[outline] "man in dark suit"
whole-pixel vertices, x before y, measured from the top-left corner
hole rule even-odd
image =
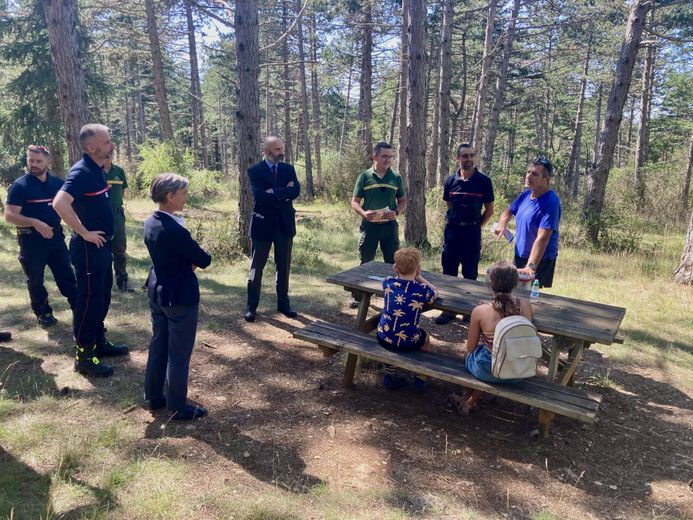
[[[300,186],[293,166],[282,162],[285,154],[283,141],[277,137],[271,136],[266,139],[263,149],[263,160],[247,170],[255,203],[252,214],[250,229],[252,244],[251,265],[248,280],[247,306],[244,317],[247,322],[254,322],[261,292],[262,274],[273,244],[276,269],[277,310],[288,317],[296,317],[297,313],[291,308],[288,293],[290,267],[293,239],[296,233],[295,211],[291,202],[300,195]]]

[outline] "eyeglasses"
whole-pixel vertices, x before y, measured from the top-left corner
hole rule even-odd
[[[457,156],[463,159],[474,158],[476,155],[476,153],[473,152],[469,153],[460,154]]]
[[[553,168],[552,164],[546,157],[542,156],[538,156],[533,162],[534,164],[538,164],[543,166],[549,176],[553,176]]]
[[[47,147],[42,145],[32,145],[34,144],[27,146],[27,151],[29,152],[38,153],[42,153],[47,155],[50,153]]]

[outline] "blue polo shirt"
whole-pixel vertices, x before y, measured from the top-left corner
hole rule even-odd
[[[94,162],[88,155],[84,154],[82,159],[73,165],[62,188],[66,192],[74,198],[72,206],[80,221],[88,231],[102,231],[108,236],[113,236],[115,227],[114,218],[108,197],[109,187],[107,183],[103,169]]]
[[[529,258],[532,247],[537,237],[539,228],[553,230],[546,248],[543,258],[550,260],[555,259],[558,255],[559,225],[562,211],[559,196],[551,189],[536,199],[531,198],[531,189],[526,189],[510,204],[509,209],[516,219],[516,234],[515,255],[521,258]]]
[[[446,215],[447,221],[457,224],[480,225],[483,211],[483,205],[494,201],[494,194],[491,178],[476,170],[467,181],[457,171],[446,179],[443,190],[443,200],[451,203]]]
[[[22,207],[20,214],[27,217],[37,219],[54,228],[60,227],[60,218],[52,206],[53,199],[63,185],[63,180],[47,172],[46,180],[42,181],[30,173],[25,173],[11,184],[8,190],[6,204]]]

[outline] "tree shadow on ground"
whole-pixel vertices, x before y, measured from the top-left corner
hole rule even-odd
[[[659,350],[663,351],[671,348],[679,350],[693,355],[693,344],[686,344],[680,341],[675,341],[673,337],[664,335],[660,336],[640,330],[628,329],[622,329],[626,336],[627,341],[632,340],[645,345],[650,345]]]

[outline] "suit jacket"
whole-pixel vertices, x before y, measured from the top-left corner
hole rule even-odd
[[[157,211],[146,219],[144,226],[144,240],[149,252],[153,264],[147,280],[147,289],[149,300],[163,306],[194,306],[199,304],[199,286],[197,278],[192,268],[193,264],[203,269],[211,264],[211,256],[198,245],[189,232],[169,215],[163,212]]]
[[[254,206],[250,226],[250,235],[253,239],[269,241],[274,239],[277,232],[292,238],[296,234],[295,213],[292,203],[300,194],[300,187],[294,167],[290,164],[279,162],[277,166],[277,184],[274,183],[273,176],[267,164],[264,160],[252,166],[247,171],[254,200]],[[295,185],[291,187],[286,186],[291,180]],[[268,188],[273,188],[273,193],[265,192]]]

